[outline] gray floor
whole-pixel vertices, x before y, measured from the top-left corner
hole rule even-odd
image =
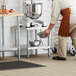
[[[47,55],[39,55],[37,56],[33,55],[28,59],[25,57],[21,57],[22,62],[23,61],[26,61],[35,63],[40,64],[47,66],[48,67],[37,68],[23,69],[19,70],[21,69],[13,70],[0,71],[0,76],[76,76],[76,56],[73,57],[69,56],[68,56],[66,61],[58,61],[52,60],[52,56],[55,56],[52,54],[48,59]],[[15,57],[7,57],[4,59],[0,58],[0,62],[3,62],[14,61],[18,59]]]

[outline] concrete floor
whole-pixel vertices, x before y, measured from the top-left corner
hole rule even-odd
[[[24,56],[21,57],[21,60],[24,61],[35,63],[47,66],[47,67],[32,68],[26,69],[20,69],[12,70],[0,71],[0,76],[76,76],[76,56],[72,57],[73,56],[67,56],[67,60],[65,61],[58,61],[52,60],[52,56],[56,56],[53,54],[51,54],[51,55],[48,59],[47,55],[43,55],[45,54],[41,55],[36,55],[38,56],[33,55],[28,59]],[[1,62],[16,61],[17,59],[17,57],[6,57],[3,59],[4,58],[0,58],[0,62]]]

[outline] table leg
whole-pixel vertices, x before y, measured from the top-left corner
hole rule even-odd
[[[17,52],[18,60],[20,60],[20,18],[21,17],[17,16],[17,48],[18,48]]]
[[[4,49],[4,17],[2,17],[2,49]],[[3,57],[4,59],[4,52],[2,52]]]
[[[50,49],[48,48],[48,58],[50,55]],[[51,36],[48,36],[48,46],[50,45],[49,42],[49,37]]]
[[[15,46],[17,46],[17,40],[16,35],[17,37],[16,32],[16,28],[15,30]]]
[[[27,31],[27,58],[29,58],[29,54],[28,45],[29,47],[28,40],[29,40],[28,37],[28,29]]]
[[[37,30],[35,30],[35,40],[37,40]],[[35,49],[35,53],[37,56],[37,49]]]
[[[17,40],[16,35],[17,37],[16,33],[17,35],[16,30],[15,28],[15,48],[17,45]],[[17,56],[17,51],[15,51],[15,56]]]
[[[4,58],[4,50],[2,53],[2,57]]]

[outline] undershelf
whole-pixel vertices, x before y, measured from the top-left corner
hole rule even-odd
[[[6,51],[4,52],[13,51],[17,51],[17,48],[3,48],[5,49],[0,48],[0,52]]]
[[[35,49],[47,49],[51,47],[49,46],[41,46],[31,47],[31,46],[27,48],[28,50]]]

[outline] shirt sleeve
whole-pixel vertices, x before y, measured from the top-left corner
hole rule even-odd
[[[51,18],[51,22],[49,23],[53,24],[57,24],[56,23],[59,17],[61,9],[61,1],[59,0],[54,0],[52,4],[52,11]]]

